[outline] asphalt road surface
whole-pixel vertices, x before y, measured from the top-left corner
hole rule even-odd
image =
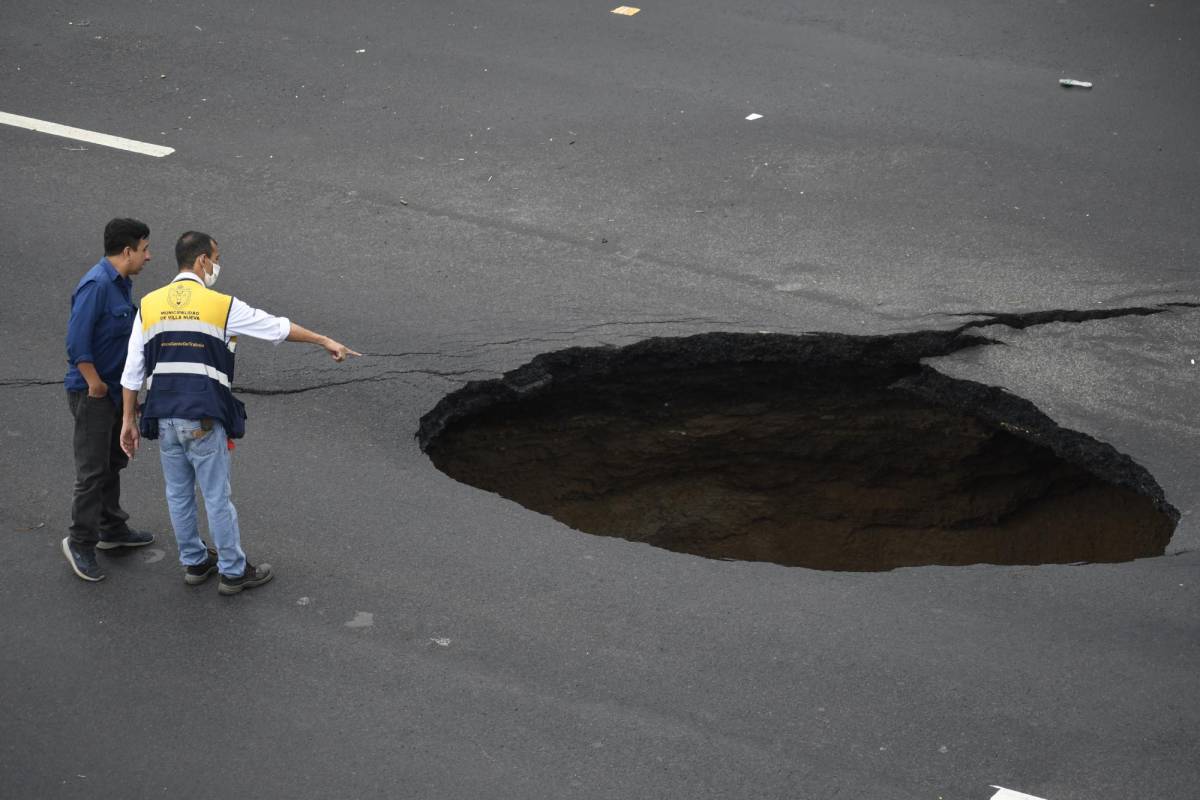
[[[580,532],[437,472],[412,438],[422,414],[466,380],[493,378],[551,349],[714,331],[889,333],[960,325],[958,314],[1134,308],[1199,301],[1200,9],[1194,3],[1049,0],[730,2],[658,0],[631,17],[609,13],[617,2],[81,2],[6,0],[0,7],[0,111],[176,148],[162,159],[0,125],[0,443],[0,527],[8,555],[0,588],[0,797],[799,798],[984,799],[1003,786],[1049,800],[1195,797],[1200,780],[1200,588],[1197,390],[1200,310],[984,331],[1007,344],[965,351],[932,366],[1023,395],[1060,423],[1107,441],[1150,469],[1183,516],[1166,556],[1117,565],[921,567],[868,575],[707,560]],[[134,285],[138,298],[173,276],[172,242],[186,228],[210,232],[222,243],[221,289],[371,354],[338,366],[310,346],[243,343],[237,376],[251,419],[235,457],[234,492],[248,555],[278,569],[274,583],[230,599],[181,582],[153,443],[124,474],[124,501],[136,524],[160,535],[148,551],[101,557],[109,579],[86,585],[61,559],[73,478],[63,342],[71,288],[100,254],[103,223],[128,214],[150,224],[153,259]],[[1060,88],[1060,77],[1094,82],[1093,90]]]

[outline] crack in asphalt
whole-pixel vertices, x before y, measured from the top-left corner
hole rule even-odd
[[[968,312],[949,315],[955,317],[984,317],[954,328],[950,333],[960,333],[972,329],[1000,325],[1017,330],[1059,322],[1075,324],[1123,317],[1156,315],[1178,309],[1200,309],[1200,302],[1173,302],[1159,305],[1087,310],[1059,309],[1030,312]],[[454,381],[470,375],[502,375],[498,370],[478,369],[455,371],[443,371],[428,369],[390,370],[374,375],[320,382],[302,387],[273,389],[251,387],[237,387],[234,392],[257,396],[291,395],[351,384],[380,382],[397,379],[405,375],[425,375]],[[618,326],[686,324],[701,322],[712,324],[720,321],[705,317],[682,317],[673,319],[603,322],[568,330],[547,332],[551,334],[573,335],[593,330]],[[538,337],[519,337],[514,339],[472,343],[462,342],[468,350],[531,343],[559,343],[570,340]],[[363,352],[364,356],[380,358],[403,358],[425,356],[444,358],[466,358],[464,354],[435,351],[402,351],[398,352]],[[62,379],[17,378],[0,381],[0,389],[62,385]],[[308,372],[302,368],[294,371]]]
[[[375,383],[393,380],[405,375],[416,374],[442,378],[461,383],[466,383],[461,378],[468,375],[500,375],[497,371],[477,369],[449,372],[415,369],[413,370],[390,370],[379,374],[318,383],[302,387],[273,389],[250,387],[238,387],[233,391],[237,394],[260,396],[294,395],[322,389],[361,383]]]
[[[353,199],[384,207],[393,213],[409,212],[420,214],[429,218],[446,220],[474,225],[487,230],[499,230],[518,236],[529,236],[547,242],[585,249],[608,259],[639,263],[652,267],[676,269],[707,277],[722,279],[757,287],[772,284],[761,279],[706,267],[700,264],[648,254],[637,248],[628,253],[618,249],[615,243],[611,245],[603,232],[588,236],[573,235],[538,225],[506,221],[467,211],[459,211],[393,198],[381,191],[359,190]],[[330,185],[320,182],[309,182],[324,187],[332,193],[341,193]]]
[[[1174,302],[1157,305],[1106,309],[1082,310],[1062,309],[1032,312],[1014,313],[974,312],[952,314],[956,317],[981,316],[986,318],[967,323],[957,328],[954,332],[962,332],[969,329],[986,327],[998,324],[1018,330],[1023,330],[1034,326],[1059,322],[1076,324],[1084,322],[1131,316],[1148,316],[1160,314],[1178,308],[1191,309],[1200,307],[1200,303],[1192,302]]]
[[[710,317],[683,317],[677,318],[628,321],[620,320],[616,321],[596,323],[572,329],[544,331],[545,335],[552,336],[561,335],[570,336],[600,329],[620,326],[627,327],[699,323],[716,324],[730,324],[728,320],[722,320]],[[569,341],[565,339],[536,337],[519,337],[510,340],[486,341],[455,340],[451,343],[461,345],[470,350],[524,343],[552,343]]]
[[[290,175],[286,180],[274,178],[275,184],[304,189],[309,196],[338,200],[343,204],[353,202],[377,207],[383,211],[394,215],[413,213],[432,219],[439,219],[468,224],[490,231],[501,231],[517,236],[527,236],[551,243],[584,249],[613,261],[628,263],[633,262],[656,268],[676,269],[707,277],[722,279],[755,287],[772,286],[771,282],[749,276],[710,268],[698,263],[671,259],[646,253],[641,248],[634,248],[629,252],[621,251],[615,242],[611,245],[603,231],[588,235],[582,233],[575,235],[535,224],[508,221],[483,214],[430,205],[398,196],[381,189],[355,189],[351,195],[343,189],[325,181],[300,179]]]
[[[616,321],[591,324],[574,330],[560,331],[552,331],[548,333],[559,334],[581,333],[585,331],[617,326],[656,325],[679,324],[702,322],[712,324],[728,324],[728,321],[721,320],[709,317],[682,317],[684,318],[635,321]]]
[[[382,382],[398,379],[405,375],[416,374],[437,377],[462,383],[468,382],[458,379],[471,375],[500,375],[499,371],[479,369],[451,372],[421,369],[411,370],[390,370],[374,375],[349,378],[341,380],[326,381],[300,387],[275,389],[250,386],[234,388],[235,394],[243,394],[259,396],[269,396],[299,394],[321,389],[360,383]],[[39,386],[58,386],[62,384],[62,379],[52,380],[18,379],[0,382],[0,388],[25,388]]]
[[[446,358],[461,358],[465,356],[454,354],[450,354],[434,351],[423,351],[401,352],[378,352],[362,351],[361,356],[380,357],[387,357],[392,358],[420,356],[434,356]]]

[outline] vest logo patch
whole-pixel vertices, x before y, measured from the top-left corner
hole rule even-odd
[[[186,285],[190,281],[181,281],[176,283],[169,289],[168,296],[169,301],[176,307],[180,308],[186,305],[190,302],[192,293],[191,287]]]

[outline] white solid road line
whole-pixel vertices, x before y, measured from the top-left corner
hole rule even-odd
[[[0,123],[29,130],[137,153],[160,158],[175,152],[173,148],[105,134],[22,116],[0,112]]]
[[[991,788],[999,790],[992,796],[991,800],[1044,800],[1041,798],[998,786],[992,784]]]

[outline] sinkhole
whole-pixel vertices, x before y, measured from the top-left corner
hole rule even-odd
[[[422,419],[417,439],[438,469],[461,482],[496,493],[590,534],[618,537],[709,558],[762,561],[827,570],[878,571],[904,566],[1116,562],[1163,554],[1180,517],[1150,474],[1133,460],[1090,436],[1060,427],[1030,403],[1001,389],[946,377],[920,361],[991,341],[959,332],[925,332],[891,336],[710,334],[649,340],[625,347],[574,348],[542,355],[496,381],[474,382],[446,397]]]

